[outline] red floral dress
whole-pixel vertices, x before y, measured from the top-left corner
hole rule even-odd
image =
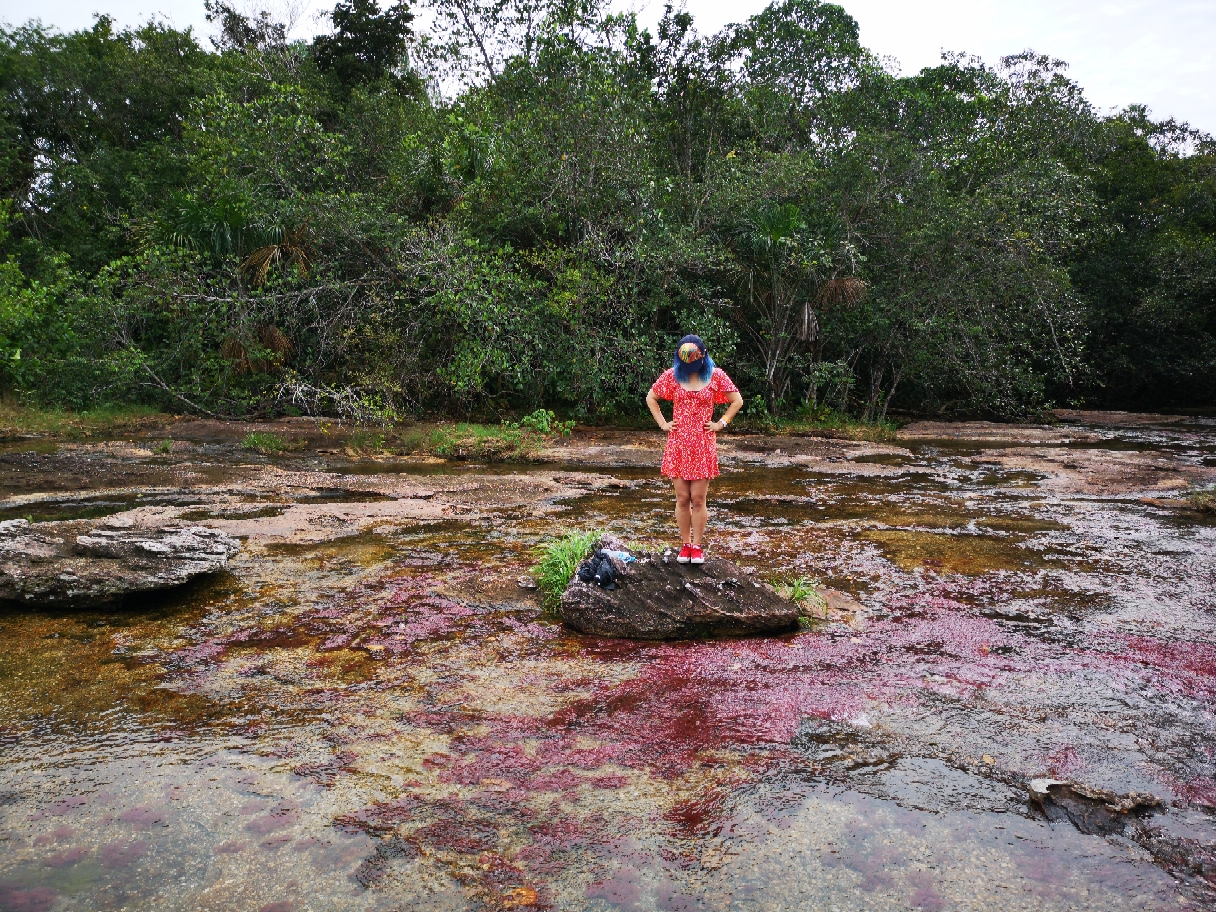
[[[727,374],[715,366],[708,384],[699,390],[691,391],[680,386],[672,369],[666,370],[653,385],[652,390],[657,398],[673,401],[673,413],[674,427],[669,431],[661,469],[664,476],[686,480],[710,479],[719,475],[715,433],[705,429],[704,422],[711,420],[715,405],[726,403],[737,388]]]

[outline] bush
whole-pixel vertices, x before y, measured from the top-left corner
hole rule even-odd
[[[1196,489],[1189,492],[1187,498],[1192,507],[1200,512],[1208,514],[1216,514],[1216,488],[1210,488],[1208,489]]]
[[[558,421],[554,412],[550,410],[539,409],[531,414],[522,418],[517,422],[511,423],[510,427],[533,431],[543,435],[558,434],[563,437],[570,437],[576,424],[575,420]]]

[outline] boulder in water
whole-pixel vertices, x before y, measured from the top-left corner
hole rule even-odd
[[[122,515],[103,520],[30,523],[23,519],[0,522],[0,599],[34,605],[87,606],[107,602],[132,594],[176,587],[199,575],[223,569],[241,544],[227,534],[201,526],[169,525],[138,529]]]
[[[612,591],[574,577],[561,597],[559,616],[566,626],[583,633],[603,636],[656,640],[681,639],[778,633],[797,629],[800,611],[797,605],[778,596],[771,588],[756,580],[731,561],[710,557],[702,565],[678,564],[672,551],[659,554],[640,552],[615,581]],[[620,542],[606,540],[597,547],[604,549],[620,548]]]

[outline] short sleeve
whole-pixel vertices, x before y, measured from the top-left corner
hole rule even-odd
[[[715,367],[711,383],[713,386],[713,400],[715,405],[722,404],[728,402],[732,393],[737,393],[738,389],[731,379],[724,371],[719,368]]]
[[[652,386],[651,390],[658,399],[673,400],[679,387],[674,377],[674,373],[672,369],[668,369],[658,378]]]

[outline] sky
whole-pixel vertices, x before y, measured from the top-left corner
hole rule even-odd
[[[1146,104],[1157,118],[1173,117],[1216,135],[1216,0],[836,0],[860,23],[862,44],[881,56],[895,59],[904,75],[938,63],[942,52],[968,52],[994,65],[1000,57],[1030,49],[1068,62],[1068,74],[1081,85],[1090,101],[1104,113],[1134,103]],[[95,12],[106,12],[122,25],[140,23],[156,12],[179,28],[191,25],[202,36],[211,32],[203,17],[202,0],[38,0],[0,0],[0,22],[18,24],[33,16],[64,31],[89,26]],[[686,6],[704,35],[760,11],[768,0],[687,0]],[[305,37],[326,28],[316,17],[326,9],[326,0],[272,0],[279,10],[295,4],[297,36]],[[651,25],[661,14],[664,0],[630,0],[644,22]],[[256,5],[256,0],[240,0],[239,5]]]

